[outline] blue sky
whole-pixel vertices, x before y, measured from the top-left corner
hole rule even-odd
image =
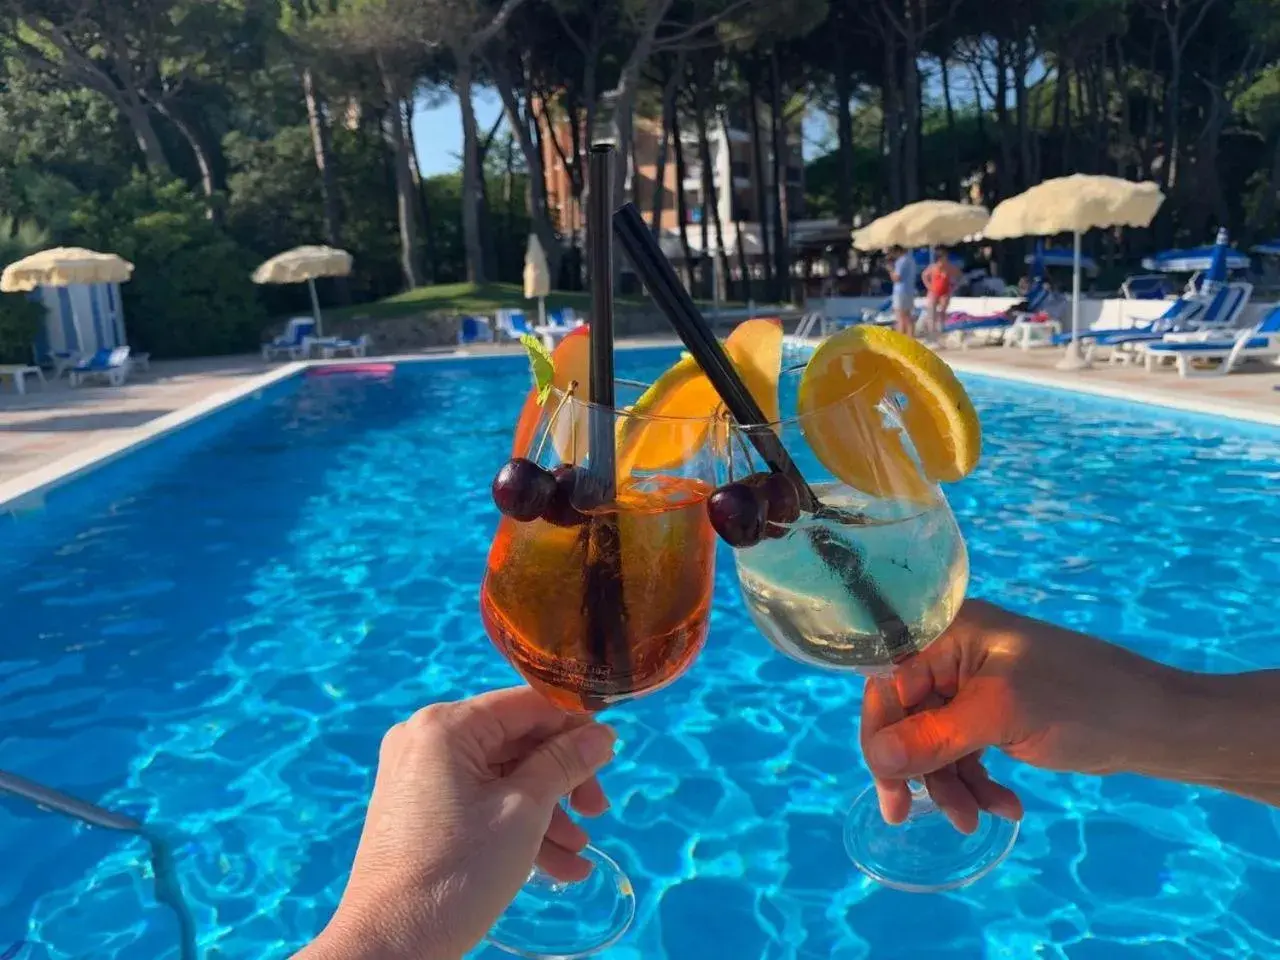
[[[460,113],[457,98],[451,93],[419,98],[414,118],[414,138],[418,153],[418,163],[423,176],[454,172],[459,168],[462,146]],[[478,125],[486,133],[501,113],[501,102],[494,92],[486,89],[478,92],[474,100]],[[827,124],[824,117],[811,114],[805,125],[805,157],[810,158],[823,151],[818,147],[827,134]]]

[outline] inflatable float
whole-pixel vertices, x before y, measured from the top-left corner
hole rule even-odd
[[[350,363],[309,367],[305,374],[309,377],[355,376],[364,378],[379,379],[389,378],[394,374],[395,368],[394,364],[388,363]]]

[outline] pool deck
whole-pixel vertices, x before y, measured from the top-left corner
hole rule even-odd
[[[266,365],[257,357],[244,356],[158,362],[120,388],[93,386],[71,389],[64,380],[45,385],[29,384],[26,395],[16,395],[7,381],[0,396],[0,508],[47,485],[78,473],[99,462],[295,372],[300,364]],[[1258,366],[1223,377],[1183,380],[1170,370],[1148,375],[1143,369],[1102,364],[1081,372],[1056,371],[1054,364],[1061,354],[1058,350],[1029,351],[984,347],[966,351],[948,350],[943,356],[960,371],[1267,424],[1280,427],[1280,366]],[[620,343],[620,347],[679,346],[674,339],[640,338]],[[521,347],[472,347],[465,356],[521,352]],[[460,356],[449,349],[435,353],[386,359],[422,360]]]

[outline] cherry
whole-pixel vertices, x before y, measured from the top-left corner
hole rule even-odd
[[[771,539],[779,539],[786,535],[786,525],[794,522],[800,518],[800,508],[799,497],[793,482],[783,474],[778,472],[751,474],[742,482],[751,487],[764,499],[767,506],[768,522],[765,528],[764,536]]]
[[[555,484],[554,492],[543,511],[542,518],[555,525],[563,527],[571,527],[580,525],[588,519],[587,515],[578,510],[572,502],[578,483],[578,468],[572,464],[562,464],[550,471]]]
[[[513,458],[505,463],[494,478],[491,488],[493,499],[502,514],[522,522],[529,522],[541,517],[556,492],[557,484],[552,474],[532,461],[525,458]]]
[[[753,486],[743,482],[734,482],[717,489],[708,500],[708,513],[711,524],[721,538],[734,547],[741,549],[756,545],[763,538],[768,518],[768,505],[763,495]]]

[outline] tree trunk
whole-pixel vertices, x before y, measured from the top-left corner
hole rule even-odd
[[[719,197],[715,182],[715,170],[711,153],[707,118],[708,106],[707,88],[714,68],[710,68],[695,78],[694,97],[698,139],[703,168],[703,189],[706,209],[710,211],[716,246],[716,258],[710,262],[712,270],[719,270],[727,285],[730,276],[728,254],[725,247],[722,220],[719,208]],[[729,161],[728,189],[732,207],[733,188],[732,181],[732,165]],[[724,145],[728,148],[727,137]]]
[[[1114,76],[1119,95],[1120,110],[1119,121],[1119,147],[1116,166],[1116,174],[1123,178],[1127,176],[1129,166],[1133,159],[1133,136],[1128,81],[1128,70],[1121,39],[1118,35],[1114,40],[1116,58]],[[1138,172],[1138,178],[1142,179],[1142,173]]]
[[[1165,160],[1161,168],[1160,186],[1167,190],[1177,188],[1178,167],[1180,148],[1180,133],[1179,114],[1181,86],[1182,62],[1180,46],[1175,32],[1170,31],[1170,63],[1165,101],[1164,134]]]
[[[1015,107],[1015,114],[1019,151],[1019,186],[1023,189],[1032,185],[1031,131],[1028,123],[1027,82],[1028,63],[1025,38],[1019,37],[1014,57]]]
[[[406,286],[411,289],[420,285],[422,281],[415,210],[415,193],[410,164],[408,142],[404,129],[398,93],[379,53],[376,59],[387,104],[384,120],[388,124],[392,157],[401,247],[401,267]]]
[[[693,263],[687,228],[688,212],[687,200],[684,185],[687,172],[680,129],[678,111],[672,113],[672,137],[675,155],[676,177],[676,204],[679,223],[679,236],[684,260],[686,288],[692,293],[694,287]]]
[[[921,132],[920,111],[920,79],[918,65],[918,40],[913,31],[904,38],[904,65],[902,89],[904,110],[904,122],[902,170],[905,203],[917,201],[920,196],[920,136]],[[912,4],[907,4],[906,8],[909,12]]]
[[[760,121],[760,103],[758,85],[758,75],[759,61],[753,58],[746,65],[749,106],[749,124],[752,143],[757,212],[764,267],[763,274],[765,291],[772,291],[773,277],[772,245],[770,235],[768,196],[765,175],[764,145]]]
[[[149,108],[134,96],[129,102],[120,102],[121,98],[117,98],[117,107],[124,116],[133,131],[135,139],[144,156],[148,172],[162,179],[171,179],[173,174],[162,144],[149,115]]]
[[[418,166],[416,143],[413,121],[416,110],[416,99],[408,100],[406,133],[411,163],[411,175],[414,183],[417,200],[417,210],[420,220],[423,254],[422,260],[423,270],[423,282],[429,285],[435,282],[437,258],[430,206],[430,201],[425,181]]]
[[[306,66],[302,73],[302,83],[315,162],[320,178],[326,241],[331,246],[340,248],[342,243],[339,203],[337,193],[335,172],[331,156],[330,133],[326,119],[322,114],[311,68]]]
[[[467,280],[478,285],[485,282],[484,248],[480,220],[480,206],[482,199],[481,172],[479,168],[479,137],[472,96],[474,66],[470,50],[465,47],[454,51],[456,62],[455,84],[460,106],[463,135],[462,206],[462,219]]]
[[[947,195],[950,199],[958,199],[960,192],[958,176],[960,168],[960,153],[951,85],[948,59],[945,55],[939,58],[942,91],[944,100],[948,162],[947,181],[946,185]]]
[[[903,186],[901,148],[901,113],[898,81],[898,61],[896,45],[890,31],[886,29],[881,35],[884,48],[884,85],[882,93],[882,105],[886,144],[885,159],[886,167],[885,176],[889,186],[889,205],[892,210],[903,206]]]
[[[320,104],[311,67],[305,67],[302,73],[302,84],[315,161],[320,180],[325,237],[326,244],[336,248],[342,249],[341,218],[329,126]],[[350,285],[347,277],[336,277],[333,285],[336,298],[343,305],[351,302]]]
[[[1012,196],[1014,192],[1012,139],[1009,127],[1008,94],[1008,63],[1004,41],[997,42],[995,108],[1000,155],[998,177],[999,188],[1002,199]]]
[[[546,180],[546,175],[541,148],[531,135],[529,119],[520,108],[509,70],[505,65],[498,65],[499,61],[494,64],[493,74],[504,108],[505,115],[524,159],[527,175],[526,204],[532,227],[547,257],[549,271],[554,283],[558,282],[564,251],[551,219]]]
[[[199,170],[201,190],[206,200],[206,215],[213,222],[220,223],[220,213],[214,200],[216,192],[212,163],[197,132],[174,111],[161,103],[155,103],[156,110],[172,124],[191,150]]]
[[[741,301],[748,302],[752,300],[751,272],[745,245],[743,223],[740,218],[735,218],[736,247],[741,275],[739,291]]]
[[[788,235],[787,184],[787,161],[789,157],[783,108],[782,83],[777,49],[775,45],[770,51],[770,119],[772,134],[772,167],[774,186],[773,252],[775,263],[775,279],[779,301],[790,300],[790,265]]]
[[[854,147],[852,117],[850,109],[850,102],[852,95],[852,79],[849,66],[842,62],[836,65],[834,72],[837,118],[837,169],[836,214],[840,223],[847,226],[852,224],[853,218]]]
[[[651,228],[655,238],[660,236],[663,207],[666,201],[665,184],[672,123],[672,118],[676,109],[676,96],[680,79],[684,74],[685,55],[682,51],[678,56],[674,67],[663,83],[661,129],[655,168],[655,177],[652,204]]]

